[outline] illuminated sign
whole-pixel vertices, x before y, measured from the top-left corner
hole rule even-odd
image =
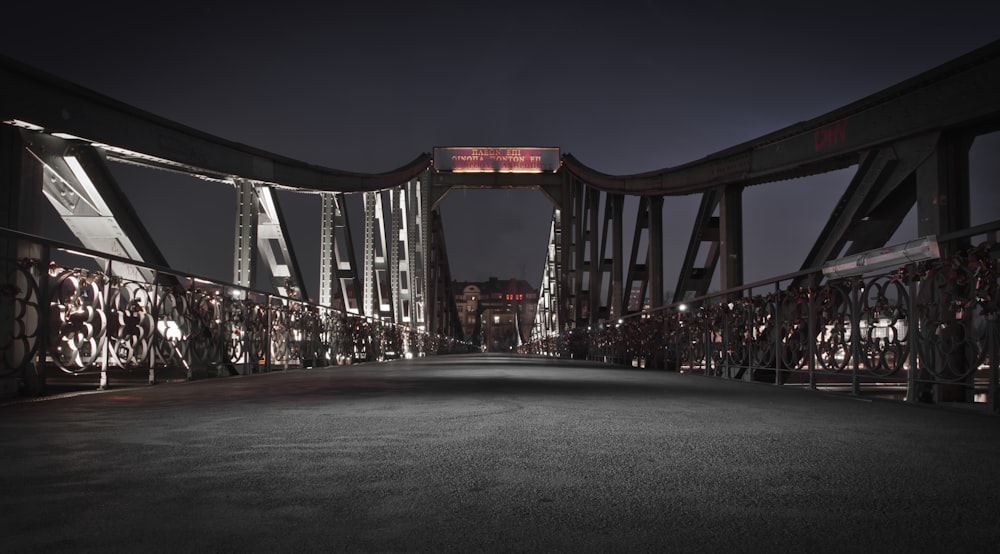
[[[442,172],[497,173],[531,173],[554,172],[560,168],[560,149],[552,147],[435,147],[433,164],[436,171]]]

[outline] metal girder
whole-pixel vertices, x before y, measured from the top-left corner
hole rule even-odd
[[[585,166],[569,154],[563,155],[563,167],[587,184],[609,191],[635,195],[683,195],[705,191],[729,184],[749,185],[810,175],[847,167],[857,162],[860,153],[907,137],[942,129],[953,129],[977,126],[983,133],[1000,126],[1000,42],[997,41],[877,93],[805,122],[796,124],[683,165],[639,174],[621,176],[607,175]]]
[[[637,195],[675,195],[702,192],[727,184],[749,185],[804,176],[854,165],[862,152],[903,138],[935,130],[973,127],[989,130],[1000,126],[1000,40],[908,80],[806,122],[799,123],[680,166],[632,175],[616,176],[594,171],[566,153],[561,166],[583,182],[605,191]],[[79,137],[104,149],[110,155],[138,163],[224,180],[238,178],[311,190],[361,192],[385,189],[409,181],[430,167],[432,157],[425,153],[400,169],[380,174],[362,174],[319,167],[209,135],[159,117],[72,84],[5,57],[0,58],[0,121],[15,122],[35,128]],[[474,186],[507,187],[511,174],[442,174],[441,179]],[[523,179],[555,184],[560,177],[540,173]]]
[[[559,246],[557,235],[557,229],[560,225],[559,210],[555,208],[550,227],[549,238],[539,292],[539,297],[531,339],[538,340],[561,332],[559,313],[557,305],[557,271],[558,259],[557,250]]]
[[[590,307],[587,304],[588,292],[585,288],[586,254],[586,244],[590,238],[587,205],[588,196],[584,187],[578,181],[572,180],[570,187],[570,223],[572,243],[569,265],[572,269],[568,274],[571,293],[570,300],[571,319],[575,326],[586,325],[589,319],[586,314]]]
[[[429,238],[430,253],[429,257],[428,276],[430,287],[429,297],[432,307],[432,311],[429,320],[429,330],[440,335],[452,337],[462,337],[461,325],[453,291],[442,220],[439,210],[431,210],[429,216],[430,221]]]
[[[618,319],[622,314],[623,280],[623,214],[624,196],[619,194],[611,194],[605,193],[605,204],[601,236],[598,285],[594,288],[599,291],[605,282],[608,286],[604,308],[607,319]],[[609,241],[611,245],[610,259],[608,249]],[[609,224],[611,228],[609,234]]]
[[[426,329],[428,321],[428,253],[430,201],[430,170],[423,172],[419,180],[412,181],[407,189],[408,208],[406,215],[411,218],[407,230],[409,235],[408,244],[409,275],[412,305],[411,312],[415,315],[410,319],[419,329]]]
[[[320,305],[333,306],[337,300],[337,296],[339,291],[340,307],[349,313],[361,313],[362,285],[359,277],[344,196],[342,193],[321,193],[321,241],[320,264]]]
[[[914,173],[933,153],[939,140],[939,133],[930,133],[897,142],[891,145],[864,153],[855,174],[802,265],[803,270],[816,268],[833,259],[884,246],[898,228],[916,200]],[[804,286],[805,276],[794,281],[793,286]]]
[[[390,292],[392,300],[393,314],[392,321],[396,323],[405,323],[409,318],[410,299],[408,279],[405,275],[408,262],[408,235],[406,231],[406,222],[403,212],[406,208],[405,187],[394,187],[388,191],[390,207],[390,229],[387,246],[387,254],[389,269]]]
[[[946,133],[940,136],[933,151],[916,170],[918,235],[923,236],[933,235],[938,236],[955,231],[968,228],[971,222],[969,180],[969,152],[974,138],[962,134]],[[952,249],[961,248],[956,242],[950,242]],[[941,256],[948,256],[949,252],[943,251]]]
[[[743,187],[739,185],[728,185],[722,189],[719,204],[720,240],[720,289],[727,290],[743,285],[743,236],[742,195]]]
[[[43,201],[43,182],[45,171],[44,166],[27,150],[23,131],[11,126],[1,125],[0,130],[0,226],[32,234],[39,234],[40,221],[37,212]],[[26,257],[39,258],[37,254],[23,252],[21,247],[7,240],[2,241],[7,252],[0,252],[7,259],[20,259]]]
[[[167,263],[108,168],[102,153],[88,144],[20,130],[26,151],[42,168],[42,192],[69,228],[85,247],[123,257],[166,267]],[[111,265],[111,272],[129,279],[142,282],[153,282],[156,273],[148,269],[118,263]]]
[[[274,288],[279,294],[293,298],[305,299],[309,298],[287,229],[277,196],[270,186],[239,179],[233,182],[237,192],[237,211],[234,247],[234,279],[236,284],[245,287],[253,287],[255,283],[256,266],[258,254],[267,268]]]
[[[917,195],[917,235],[922,236],[939,236],[969,228],[971,222],[969,154],[973,139],[965,134],[942,133],[933,152],[915,171]],[[931,282],[924,282],[921,292],[928,297],[937,297],[938,308],[943,315],[934,333],[942,337],[945,344],[960,345],[972,333],[971,322],[956,313],[953,296],[957,288],[954,283],[944,290],[927,290],[935,288]],[[975,373],[969,372],[961,382],[952,384],[936,383],[929,392],[925,383],[917,387],[920,396],[930,395],[937,401],[973,402]],[[933,379],[927,366],[932,364],[941,367],[969,367],[976,363],[974,355],[968,349],[951,347],[932,354],[931,362],[921,367],[920,378],[925,382]],[[971,244],[967,237],[960,240],[949,240],[939,244],[942,259],[950,258]]]
[[[21,121],[43,129],[49,133],[64,133],[98,145],[110,155],[145,165],[165,168],[224,181],[241,178],[259,182],[320,191],[360,192],[384,189],[411,180],[429,167],[431,156],[426,152],[399,169],[377,174],[356,173],[316,166],[214,136],[149,113],[53,76],[4,56],[0,57],[0,121]]]
[[[364,314],[371,316],[391,320],[393,315],[391,291],[387,282],[390,271],[388,259],[382,192],[364,192],[365,227],[364,296]]]
[[[420,309],[423,305],[423,296],[419,290],[423,276],[422,260],[417,258],[417,253],[423,251],[415,244],[420,234],[421,219],[424,212],[421,208],[422,201],[421,182],[414,180],[401,187],[391,189],[392,221],[389,250],[393,300],[396,323],[413,325],[424,323],[424,316]]]
[[[624,313],[631,313],[642,310],[646,299],[649,298],[650,307],[655,308],[663,305],[663,256],[662,218],[663,196],[642,196],[639,200],[635,227],[623,299]],[[640,255],[643,231],[646,231],[646,246],[644,254]],[[639,294],[635,295],[639,306],[633,306],[630,300],[637,285]]]
[[[720,232],[719,216],[715,215],[719,202],[720,193],[717,188],[703,193],[701,203],[694,224],[686,253],[679,273],[678,282],[674,292],[673,302],[681,302],[690,297],[698,297],[707,294],[719,260]],[[702,266],[696,268],[697,258],[703,243],[709,243],[709,250]]]
[[[234,272],[233,283],[246,288],[257,289],[256,285],[259,214],[259,200],[256,187],[252,182],[240,179],[235,182],[237,201],[235,228],[234,253],[233,272]]]

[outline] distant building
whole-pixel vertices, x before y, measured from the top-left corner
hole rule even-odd
[[[525,281],[516,279],[502,280],[492,277],[487,282],[455,282],[456,301],[463,332],[466,339],[476,344],[485,346],[488,351],[509,351],[515,349],[519,343],[528,340],[533,323],[538,300],[538,291]]]

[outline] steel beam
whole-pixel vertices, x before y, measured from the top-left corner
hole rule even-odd
[[[969,160],[969,151],[973,142],[971,137],[955,134],[943,134],[940,138],[932,154],[925,159],[916,170],[917,202],[917,231],[919,236],[940,235],[970,227]],[[953,242],[951,249],[948,245],[943,245],[942,257],[948,256],[955,250]]]
[[[686,195],[732,184],[751,185],[806,176],[847,167],[856,163],[861,153],[905,138],[943,129],[961,129],[975,127],[983,133],[1000,128],[1000,40],[877,93],[805,122],[799,123],[680,166],[634,175],[617,176],[604,174],[584,165],[569,154],[563,155],[563,167],[585,183],[603,190],[636,195]]]
[[[390,235],[389,254],[391,287],[394,310],[394,321],[399,324],[410,324],[412,320],[412,284],[410,280],[411,273],[410,243],[410,228],[411,224],[409,215],[407,190],[411,184],[407,184],[390,190],[390,202],[392,211],[391,222],[392,226]]]
[[[162,266],[168,265],[156,245],[108,168],[102,153],[88,144],[37,133],[21,131],[26,150],[41,166],[44,174],[41,185],[43,193],[69,228],[85,247],[123,257]],[[156,273],[148,269],[118,263],[111,265],[111,272],[131,280],[142,282],[153,282]]]
[[[531,340],[539,340],[560,332],[557,304],[557,273],[556,269],[557,261],[557,250],[558,244],[556,236],[556,231],[558,224],[558,210],[554,210],[550,226],[549,238],[538,297],[538,306],[536,310],[535,321],[531,335]]]
[[[584,267],[587,272],[588,313],[587,322],[593,324],[608,317],[608,309],[601,304],[601,259],[598,254],[600,245],[597,230],[599,214],[601,192],[591,188],[585,188],[586,229],[584,235],[587,242],[587,258],[584,262]]]
[[[378,190],[403,183],[417,176],[429,166],[431,158],[426,152],[400,168],[380,174],[365,174],[320,167],[214,136],[168,120],[63,80],[7,57],[0,56],[0,117],[0,121],[22,121],[44,129],[50,133],[64,133],[98,145],[110,155],[145,165],[159,167],[225,181],[242,178],[262,183],[276,184],[320,191],[360,192]]]
[[[600,255],[600,282],[608,285],[606,297],[607,319],[615,320],[622,316],[623,278],[623,214],[624,196],[619,194],[606,194],[601,238]],[[610,259],[608,251],[609,241],[611,245]]]
[[[663,206],[664,198],[660,196],[649,197],[649,249],[647,263],[647,268],[649,283],[651,308],[658,308],[663,306],[664,283],[663,276]]]
[[[677,285],[674,292],[673,302],[681,302],[690,297],[698,297],[707,294],[719,260],[720,242],[720,223],[716,211],[719,204],[720,193],[718,189],[703,192],[702,198],[682,265],[680,269]],[[702,266],[695,266],[702,245],[709,244],[709,250]]]
[[[720,289],[725,290],[742,286],[744,277],[743,264],[743,245],[742,186],[736,185],[730,185],[722,189],[719,203],[720,209],[720,252],[721,264]]]
[[[586,325],[585,308],[586,296],[584,286],[585,264],[584,264],[586,240],[586,221],[585,200],[586,196],[583,185],[575,180],[571,180],[571,203],[572,253],[569,261],[571,269],[570,280],[572,293],[570,309],[572,310],[571,318],[575,326]]]
[[[969,136],[952,133],[944,133],[933,153],[916,169],[917,207],[917,232],[919,236],[939,236],[970,227],[969,156],[972,140]],[[968,376],[963,382],[952,384],[937,383],[933,388],[933,399],[938,402],[972,402],[975,372],[970,370],[976,359],[963,348],[940,349],[928,360],[922,360],[922,379],[931,379],[926,366],[932,364],[954,373],[967,372]],[[957,314],[953,300],[959,286],[951,279],[944,290],[927,290],[936,287],[933,281],[922,283],[925,295],[937,299],[940,322],[935,332],[945,344],[957,345],[967,341],[972,334],[970,321]],[[949,259],[969,245],[969,237],[959,240],[939,242],[941,259]],[[921,385],[921,396],[926,396],[926,387]]]
[[[899,226],[916,201],[915,170],[932,155],[940,139],[940,133],[935,132],[903,140],[883,148],[864,152],[855,175],[833,210],[829,219],[802,265],[803,270],[816,268],[833,259],[884,246]],[[805,277],[794,281],[793,286],[803,286]]]
[[[320,305],[333,306],[337,303],[339,294],[339,307],[350,313],[361,313],[362,285],[359,277],[344,195],[340,193],[322,193],[320,272]]]
[[[393,316],[392,299],[387,281],[390,272],[387,253],[386,228],[384,214],[382,192],[365,192],[364,196],[365,216],[365,251],[364,274],[364,314],[371,316],[391,320]]]
[[[430,301],[433,309],[429,324],[431,331],[444,336],[455,337],[462,336],[461,325],[454,296],[441,215],[439,210],[431,210],[430,215],[430,250],[429,277],[431,284],[431,290]]]
[[[410,277],[412,288],[413,310],[415,314],[414,322],[419,329],[427,329],[430,304],[428,278],[428,263],[430,218],[431,171],[427,170],[421,176],[419,180],[413,181],[411,185],[407,190],[410,210],[408,215],[412,217],[411,224],[408,228],[410,235],[409,243]]]
[[[641,311],[644,306],[649,281],[648,266],[648,238],[645,252],[640,255],[641,244],[644,230],[648,237],[649,224],[649,197],[640,197],[637,210],[635,228],[631,245],[631,250],[625,283],[623,298],[624,311],[626,314]],[[633,305],[631,301],[634,297],[637,301],[637,305]],[[638,294],[632,294],[638,285]]]
[[[269,272],[274,289],[280,294],[288,297],[308,300],[309,296],[300,270],[278,197],[273,188],[267,185],[256,184],[256,194],[259,206],[257,220],[257,249]]]
[[[250,181],[243,179],[239,179],[234,182],[237,198],[234,245],[233,278],[233,283],[242,287],[253,289],[257,288],[256,280],[258,252],[259,201],[256,186]]]

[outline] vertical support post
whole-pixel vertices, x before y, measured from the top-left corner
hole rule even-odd
[[[649,197],[641,196],[639,200],[636,216],[636,222],[630,252],[630,258],[625,281],[626,289],[623,295],[624,312],[633,312],[631,303],[633,290],[637,281],[639,285],[638,304],[633,311],[638,311],[642,311],[646,296],[649,279],[648,263],[649,257],[649,247],[647,243],[647,252],[642,256],[643,264],[639,263],[640,257],[639,253],[642,234],[643,229],[649,230]]]
[[[37,213],[45,200],[43,194],[43,169],[26,150],[23,132],[10,125],[0,124],[0,226],[38,235],[39,218]],[[22,378],[29,394],[40,395],[45,391],[45,356],[48,345],[47,335],[48,309],[48,270],[49,250],[45,246],[12,238],[0,238],[0,271],[4,270],[2,263],[10,263],[11,276],[17,271],[15,266],[18,260],[37,259],[41,262],[36,266],[26,270],[39,280],[38,312],[23,314],[24,324],[39,329],[35,340],[38,345],[37,365],[28,355],[30,347],[22,341],[14,341],[11,345],[13,352],[10,361],[18,367],[9,367]],[[0,308],[0,337],[11,337],[15,335],[15,305],[5,301]],[[9,383],[11,390],[16,389],[16,383]],[[20,294],[30,294],[26,291]]]
[[[363,282],[364,291],[363,300],[363,313],[368,316],[375,316],[379,313],[375,306],[374,291],[376,286],[375,281],[375,227],[377,223],[376,216],[376,204],[379,196],[374,192],[365,192],[363,195],[365,223],[364,228],[364,259]]]
[[[711,376],[714,372],[712,359],[713,351],[712,347],[713,345],[713,334],[711,325],[706,324],[704,327],[705,353],[704,354],[705,358],[704,365],[704,376]]]
[[[423,221],[425,210],[422,204],[423,196],[422,191],[427,188],[422,176],[420,180],[411,181],[405,189],[406,199],[406,208],[403,213],[403,217],[407,218],[406,235],[407,276],[409,293],[409,318],[411,327],[416,328],[425,325],[426,319],[423,307],[425,295],[423,289],[424,285],[423,254],[423,243],[419,243],[422,232],[426,225]]]
[[[719,208],[720,214],[720,233],[721,265],[720,286],[721,290],[729,290],[743,285],[743,247],[742,232],[743,228],[742,213],[742,185],[731,185],[722,189]]]
[[[559,320],[561,327],[560,332],[564,332],[574,327],[576,323],[571,305],[570,273],[571,267],[570,263],[572,252],[572,227],[573,193],[571,186],[571,179],[567,177],[563,180],[562,203],[557,224],[557,295]]]
[[[1000,414],[1000,400],[997,396],[1000,388],[1000,368],[1000,359],[1000,327],[995,314],[986,322],[987,342],[988,353],[990,362],[988,393],[988,408],[991,413],[996,414]]]
[[[852,395],[859,395],[861,394],[859,378],[859,373],[861,357],[860,308],[859,288],[863,282],[862,277],[852,277],[851,282],[851,336],[852,370],[851,376],[852,382]]]
[[[256,288],[257,249],[259,214],[259,201],[256,186],[250,181],[243,179],[236,179],[234,183],[237,195],[237,207],[235,229],[233,274],[233,282],[241,287]]]
[[[366,223],[365,228],[365,312],[369,317],[381,319],[392,316],[392,305],[393,299],[390,292],[386,290],[388,283],[383,282],[383,277],[388,277],[389,269],[387,261],[388,252],[383,207],[383,197],[381,192],[366,192],[364,195]]]
[[[333,306],[337,283],[337,266],[335,224],[337,208],[335,193],[321,193],[321,216],[319,270],[319,290],[318,294],[319,304],[323,306]],[[345,310],[347,301],[345,298]]]
[[[405,193],[405,189],[401,187],[389,189],[390,201],[390,230],[385,253],[387,261],[390,285],[390,293],[391,303],[394,307],[391,314],[392,322],[398,324],[403,324],[403,303],[402,292],[403,288],[400,278],[401,261],[400,256],[400,233],[403,228],[401,208],[401,196]]]
[[[273,309],[272,304],[272,296],[268,293],[266,296],[266,319],[267,317],[265,332],[265,345],[264,354],[265,358],[264,362],[264,371],[269,373],[272,369],[271,365],[272,361],[272,349],[273,345],[272,330],[273,322],[272,313]]]
[[[589,309],[589,324],[598,324],[602,314],[600,297],[601,287],[601,267],[602,261],[598,254],[599,241],[597,235],[597,229],[599,212],[600,190],[588,188],[587,193],[587,201],[588,207],[586,235],[589,241],[589,264],[588,285],[589,295],[588,299]]]
[[[649,198],[649,245],[647,267],[649,277],[650,297],[651,309],[663,307],[664,282],[663,277],[663,226],[662,222],[664,197],[660,196],[654,196]]]
[[[623,259],[623,217],[624,195],[618,194],[607,194],[606,215],[610,211],[613,237],[612,242],[612,264],[608,303],[610,319],[615,321],[623,315],[622,301],[623,297],[623,270],[624,266]]]
[[[781,385],[783,380],[782,371],[782,364],[783,358],[781,328],[782,309],[781,294],[781,289],[778,282],[775,282],[774,287],[775,304],[773,317],[775,318],[772,323],[774,331],[774,359],[775,379],[774,384]],[[787,324],[791,325],[790,317]]]
[[[104,334],[104,343],[101,355],[101,360],[100,381],[98,390],[107,390],[109,387],[108,368],[109,364],[110,335],[106,326],[102,330]],[[102,299],[102,308],[104,311],[105,321],[111,321],[109,296],[110,290],[110,275],[112,275],[112,262],[109,258],[107,266],[107,273],[104,278],[104,283],[101,291]]]
[[[585,193],[581,182],[573,180],[571,190],[573,197],[571,204],[572,236],[573,243],[572,266],[572,319],[576,327],[587,324],[584,315],[584,292],[583,287],[585,247]]]
[[[818,273],[809,273],[808,296],[808,320],[807,324],[808,340],[808,370],[809,388],[815,390],[816,386],[816,378],[815,374],[816,364],[816,346],[818,327],[816,319],[817,315],[816,305],[818,286]]]
[[[917,203],[917,231],[919,236],[940,235],[969,227],[970,223],[969,167],[969,152],[972,142],[972,137],[945,134],[940,137],[934,153],[916,169]],[[972,400],[974,371],[969,371],[969,382],[954,384],[934,383],[935,401],[950,401],[967,402]],[[953,311],[942,306],[940,340],[952,341],[957,345],[971,335],[964,322],[955,318]],[[955,348],[934,362],[951,367],[953,371],[961,371],[973,361],[966,358],[963,348]],[[939,244],[941,259],[948,259],[969,244],[967,239]]]
[[[919,318],[917,304],[918,289],[914,263],[906,266],[906,274],[909,281],[907,288],[908,297],[907,302],[907,316],[906,320],[908,327],[907,333],[908,351],[907,392],[905,401],[909,403],[917,403],[919,395],[918,369],[920,340],[919,325]]]
[[[150,309],[150,315],[153,321],[154,330],[159,316],[159,304],[158,300],[160,292],[160,286],[161,276],[158,270],[154,273],[153,288],[153,294]],[[149,368],[148,385],[156,385],[155,370],[155,356],[156,344],[158,333],[154,331],[150,337],[148,357],[148,366]]]

